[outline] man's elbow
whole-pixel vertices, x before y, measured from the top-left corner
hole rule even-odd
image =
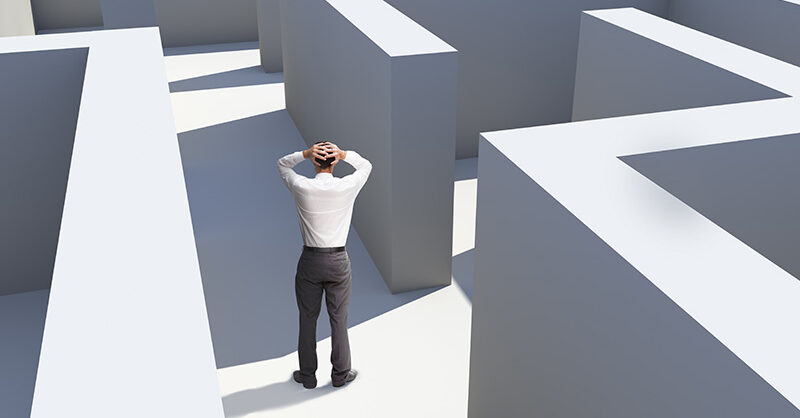
[[[287,167],[280,161],[279,161],[276,166],[278,174],[283,178],[287,177],[288,175],[288,170],[292,170],[291,169]]]
[[[369,161],[365,161],[360,169],[360,171],[364,172],[366,176],[369,176],[372,170],[372,165]]]

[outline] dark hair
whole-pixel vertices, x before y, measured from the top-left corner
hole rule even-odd
[[[332,164],[335,160],[335,156],[333,156],[326,159],[315,158],[315,161],[320,164],[319,167],[323,169],[331,167]],[[314,145],[327,142],[329,141],[318,141],[314,143],[316,144]]]

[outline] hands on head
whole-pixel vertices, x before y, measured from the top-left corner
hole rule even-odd
[[[326,146],[325,147],[328,157],[332,156],[335,158],[331,165],[331,166],[335,166],[340,160],[345,158],[344,156],[345,154],[337,145],[331,142],[325,142]]]
[[[330,167],[334,166],[343,158],[342,153],[343,153],[336,144],[328,141],[316,143],[304,152],[304,156],[310,159],[316,166],[321,167],[319,160],[324,161],[332,157],[335,159],[330,163]]]

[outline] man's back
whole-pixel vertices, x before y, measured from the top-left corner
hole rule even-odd
[[[337,247],[344,246],[347,239],[352,216],[353,206],[358,193],[366,182],[372,168],[371,163],[354,151],[347,151],[344,161],[352,165],[356,170],[353,174],[340,178],[334,177],[331,173],[323,172],[317,173],[313,179],[297,174],[292,168],[304,159],[301,151],[285,156],[278,161],[278,168],[282,178],[294,197],[304,244],[310,247]]]

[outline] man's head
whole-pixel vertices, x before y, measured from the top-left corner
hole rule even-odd
[[[315,158],[315,160],[319,165],[315,166],[316,172],[332,172],[333,164],[336,159],[335,156],[330,156],[325,159],[319,158]],[[328,141],[317,141],[314,145],[320,144],[324,144],[322,145],[328,144]]]

